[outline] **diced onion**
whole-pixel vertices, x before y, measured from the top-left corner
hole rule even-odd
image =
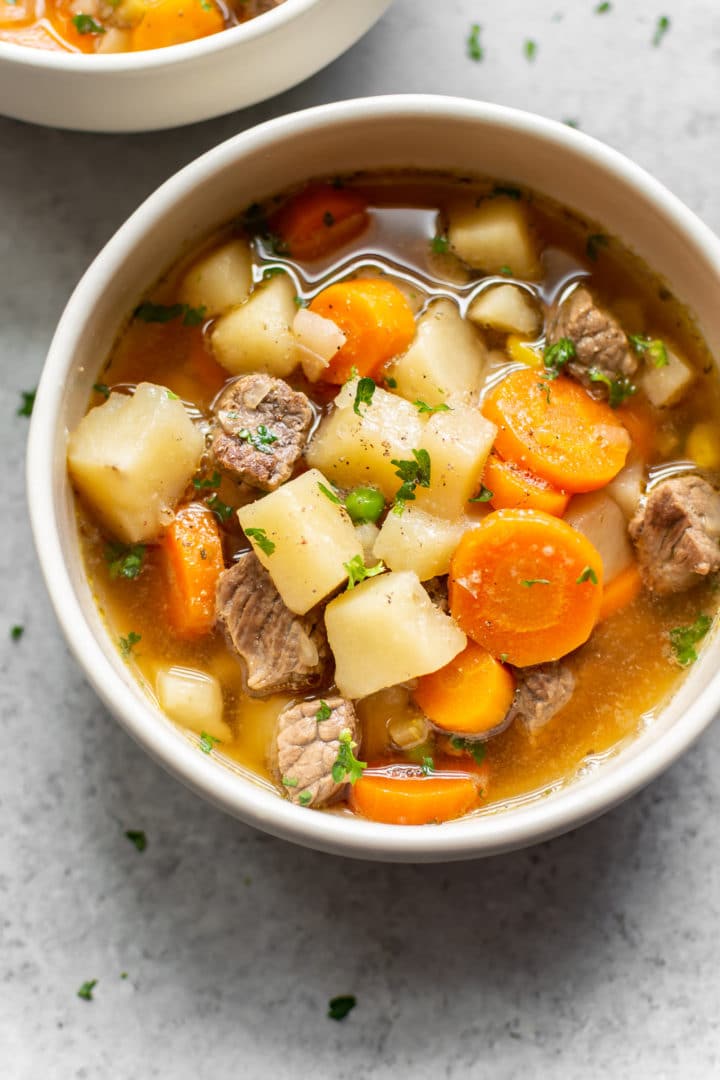
[[[311,381],[317,381],[322,375],[332,357],[342,348],[346,341],[346,336],[334,322],[304,308],[300,308],[296,314],[292,326],[292,331],[298,347],[298,355],[306,377]]]

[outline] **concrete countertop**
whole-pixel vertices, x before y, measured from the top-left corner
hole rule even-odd
[[[616,0],[607,14],[596,14],[594,0],[509,0],[495,5],[471,0],[400,0],[350,53],[305,84],[256,108],[177,131],[131,136],[78,135],[0,120],[0,324],[3,524],[0,659],[0,1074],[4,1080],[262,1078],[434,1078],[706,1078],[720,1074],[720,870],[717,817],[720,795],[720,726],[713,727],[684,759],[642,794],[590,826],[541,847],[483,862],[431,867],[371,865],[310,853],[260,834],[206,806],[149,760],[106,713],[70,658],[47,601],[31,547],[23,485],[26,420],[15,415],[21,392],[35,386],[54,327],[71,289],[95,253],[134,207],[175,169],[235,132],[274,115],[330,100],[385,92],[426,91],[479,97],[570,120],[623,151],[660,178],[712,227],[720,229],[717,177],[720,170],[720,10],[715,0]],[[355,993],[358,1006],[342,1025],[326,1018],[329,997]],[[483,62],[468,59],[465,44],[472,22],[482,24]],[[141,854],[124,837],[126,829],[145,829],[149,847]],[[657,48],[651,42],[659,15],[669,15],[672,27]],[[93,1002],[81,1001],[75,991],[88,979],[98,979]],[[534,61],[523,52],[529,38],[538,44]],[[9,640],[14,624],[26,627],[20,641]]]

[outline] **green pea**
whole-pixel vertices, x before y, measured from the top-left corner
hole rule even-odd
[[[376,522],[385,509],[385,502],[382,493],[373,487],[360,486],[349,493],[345,501],[346,508],[353,522],[357,523]]]

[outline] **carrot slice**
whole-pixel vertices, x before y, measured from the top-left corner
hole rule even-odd
[[[562,520],[539,511],[518,509],[493,511],[477,527],[465,532],[452,559],[449,579],[451,612],[461,629],[493,655],[521,667],[561,658],[587,640],[598,618],[602,595],[602,558],[590,541]]]
[[[269,221],[270,230],[282,240],[288,253],[294,258],[312,260],[328,254],[357,237],[368,225],[368,217],[366,201],[359,193],[327,184],[319,184],[306,188],[288,201]]]
[[[323,374],[325,381],[343,384],[350,376],[354,367],[361,376],[371,376],[389,359],[407,349],[414,337],[415,325],[413,313],[403,293],[391,282],[381,279],[355,279],[330,285],[316,296],[309,305],[310,310],[334,322],[346,336],[346,342],[336,354]]]
[[[515,681],[510,671],[474,642],[470,642],[466,648],[447,665],[435,672],[421,677],[413,694],[415,700],[432,723],[443,730],[462,735],[486,735],[502,724],[512,703],[515,687]]]
[[[602,598],[599,616],[600,621],[605,620],[632,602],[640,592],[642,587],[642,579],[636,563],[632,563],[617,575],[603,587]]]
[[[215,619],[215,593],[218,580],[224,568],[222,545],[219,529],[213,513],[205,507],[198,504],[190,504],[179,509],[164,536],[162,544],[170,585],[169,598],[169,614],[173,627],[179,635],[190,637],[203,635],[212,629]]]
[[[624,464],[631,442],[629,434],[616,414],[603,402],[593,400],[578,383],[562,376],[552,381],[543,379],[530,369],[514,370],[488,395],[483,405],[483,414],[498,426],[495,448],[500,456],[530,470],[555,486],[573,493],[593,490],[605,486],[620,470]]]
[[[398,764],[368,768],[352,787],[350,797],[351,808],[366,818],[382,823],[398,825],[422,825],[447,821],[462,816],[475,806],[487,785],[482,783],[479,773],[470,773],[449,769],[425,775],[417,765]]]
[[[224,29],[224,19],[218,6],[211,0],[157,0],[157,2],[149,3],[140,23],[131,30],[131,47],[133,51],[148,50],[184,43],[216,33]]]
[[[489,500],[494,509],[526,508],[540,510],[561,518],[567,507],[570,498],[569,494],[554,487],[545,480],[511,461],[505,461],[492,452],[484,468],[483,485],[493,493]]]
[[[633,446],[643,460],[647,462],[652,456],[655,450],[655,434],[657,427],[649,403],[641,400],[635,400],[619,407],[616,412],[617,417],[621,420],[630,435]]]

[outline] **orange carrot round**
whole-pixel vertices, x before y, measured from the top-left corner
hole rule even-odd
[[[404,764],[369,767],[351,788],[350,807],[360,815],[378,822],[397,825],[422,825],[447,821],[464,815],[476,805],[487,784],[482,784],[479,774],[449,769],[441,770],[437,762],[435,772],[425,776],[419,766]]]
[[[599,616],[599,621],[605,620],[628,605],[635,599],[642,589],[642,579],[636,563],[632,563],[603,587],[602,598]]]
[[[553,486],[540,477],[510,461],[505,461],[496,454],[491,452],[484,469],[483,485],[493,493],[489,501],[494,509],[526,508],[540,510],[561,518],[566,509],[570,498],[569,494]]]
[[[162,546],[169,578],[169,616],[175,630],[180,636],[195,637],[211,631],[215,621],[215,593],[218,580],[224,569],[224,563],[221,537],[215,517],[209,509],[199,504],[189,504],[179,509],[163,537]]]
[[[216,33],[224,29],[224,20],[220,10],[213,0],[159,0],[148,5],[140,23],[131,30],[131,47],[133,51],[154,49],[184,43]]]
[[[471,641],[465,649],[448,664],[437,671],[421,677],[413,694],[414,699],[434,725],[446,731],[461,735],[486,735],[502,724],[512,703],[515,687],[515,681],[510,671],[490,655],[488,651]]]
[[[312,260],[328,254],[357,237],[367,227],[368,219],[366,201],[360,194],[350,189],[335,187],[329,184],[318,184],[304,189],[289,200],[269,221],[270,230],[280,238],[290,256],[303,260]]]
[[[322,377],[328,382],[343,383],[350,377],[354,367],[361,376],[371,376],[388,360],[407,349],[414,337],[415,325],[413,313],[403,293],[391,282],[379,279],[355,279],[330,285],[316,296],[309,305],[310,310],[334,322],[346,335],[346,342],[333,358]]]
[[[647,462],[653,455],[655,448],[655,436],[657,424],[653,417],[652,410],[648,402],[639,399],[624,403],[616,411],[617,417],[622,421],[631,438],[633,447],[642,459]]]
[[[461,629],[493,655],[521,667],[561,658],[587,640],[597,620],[602,597],[602,558],[589,540],[562,520],[537,510],[495,510],[476,528],[465,532],[451,562],[449,582],[450,610]]]
[[[579,384],[563,376],[553,380],[544,379],[530,369],[514,370],[488,395],[483,405],[483,414],[498,426],[495,448],[501,457],[531,471],[557,487],[573,493],[594,490],[607,485],[624,465],[631,441],[626,428],[606,403],[592,399]]]

